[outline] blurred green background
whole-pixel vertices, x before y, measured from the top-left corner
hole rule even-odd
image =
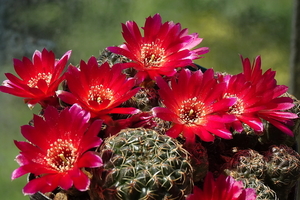
[[[5,80],[4,72],[14,73],[12,62],[12,58],[20,59],[24,56],[31,57],[35,49],[42,50],[43,46],[54,51],[59,59],[68,49],[73,51],[70,63],[77,64],[81,59],[86,60],[93,55],[97,56],[101,50],[108,46],[122,44],[123,40],[121,33],[121,24],[129,20],[135,20],[140,26],[144,25],[145,18],[156,13],[160,13],[164,21],[180,22],[183,28],[188,28],[190,33],[196,32],[205,40],[198,46],[205,46],[210,47],[210,53],[195,62],[207,68],[213,68],[217,71],[225,71],[231,73],[239,73],[242,69],[239,54],[252,60],[258,55],[262,55],[262,62],[264,70],[271,68],[277,71],[276,78],[280,84],[288,85],[290,58],[290,39],[292,12],[292,1],[286,0],[274,0],[270,1],[254,0],[250,1],[232,0],[190,0],[186,1],[180,0],[112,0],[108,1],[102,0],[76,0],[72,1],[44,0],[9,1],[0,0],[0,8],[6,3],[5,10],[2,14],[2,35],[6,33],[6,45],[0,44],[2,56],[0,62],[0,81]],[[0,116],[1,124],[0,135],[1,139],[0,148],[0,189],[1,199],[20,200],[29,198],[23,196],[21,191],[26,182],[26,177],[11,181],[11,172],[19,165],[13,160],[18,153],[17,148],[13,145],[13,140],[23,140],[20,134],[20,126],[28,123],[34,113],[39,112],[37,107],[31,112],[20,98],[0,93],[1,107]],[[14,33],[16,38],[10,38]]]

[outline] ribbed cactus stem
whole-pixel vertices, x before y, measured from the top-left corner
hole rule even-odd
[[[266,165],[263,155],[260,154],[256,151],[251,149],[247,149],[245,150],[241,150],[237,152],[227,164],[226,167],[227,169],[235,171],[240,174],[241,177],[245,178],[254,177],[259,179],[263,179],[265,175]]]
[[[168,136],[158,134],[155,130],[138,128],[136,129],[126,129],[111,137],[106,139],[99,150],[101,156],[104,164],[103,168],[94,173],[94,180],[92,181],[97,183],[91,186],[97,191],[97,194],[93,194],[94,199],[116,200],[119,199],[130,200],[165,199],[184,200],[186,195],[192,192],[193,184],[193,169],[190,163],[190,155],[176,140]]]
[[[288,194],[294,186],[296,182],[300,176],[300,157],[298,153],[289,147],[283,145],[278,146],[271,146],[270,149],[266,155],[267,163],[267,174],[266,181],[269,183],[270,187],[276,191],[280,199],[281,200],[288,199]]]

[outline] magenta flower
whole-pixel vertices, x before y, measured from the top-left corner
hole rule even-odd
[[[220,175],[215,181],[213,175],[210,171],[206,176],[205,179],[204,183],[203,190],[202,190],[196,186],[194,186],[194,190],[192,194],[187,197],[187,200],[255,200],[256,198],[256,193],[255,189],[251,188],[249,188],[245,189],[242,181],[236,181],[233,177],[229,176]]]
[[[173,122],[174,125],[167,131],[167,135],[176,138],[181,132],[188,142],[195,142],[195,135],[197,135],[204,141],[214,141],[214,135],[227,139],[232,138],[231,132],[226,128],[225,124],[233,121],[235,119],[226,113],[230,107],[235,103],[236,99],[234,98],[221,99],[224,90],[226,90],[226,83],[218,83],[216,78],[214,76],[214,71],[210,68],[204,73],[197,71],[194,73],[188,70],[183,69],[178,76],[178,80],[174,75],[169,84],[160,77],[157,78],[157,83],[159,87],[159,94],[162,102],[165,106],[165,108],[160,107],[156,107],[152,109],[156,116],[164,120]]]
[[[139,89],[137,86],[135,89],[135,79],[131,78],[127,79],[125,74],[122,73],[121,63],[110,67],[107,62],[99,66],[95,57],[91,57],[87,63],[83,61],[80,62],[80,69],[73,66],[69,66],[66,76],[69,91],[57,91],[58,97],[68,104],[78,103],[82,108],[91,112],[93,118],[96,117],[104,120],[107,122],[111,121],[109,114],[135,114],[139,112],[138,109],[131,107],[116,107],[129,99],[136,94]]]
[[[123,36],[126,42],[119,47],[107,47],[108,50],[114,53],[123,55],[132,60],[134,62],[128,64],[127,67],[133,67],[138,71],[137,76],[141,81],[148,77],[155,80],[155,77],[163,75],[170,76],[174,75],[176,72],[176,68],[187,66],[191,64],[194,59],[199,59],[201,55],[206,53],[210,50],[206,47],[199,48],[192,50],[190,50],[202,42],[202,38],[199,38],[197,33],[188,34],[188,29],[181,29],[181,25],[178,23],[168,22],[162,23],[162,17],[158,14],[156,14],[152,17],[148,17],[143,28],[144,36],[142,36],[138,26],[134,21],[127,21],[126,24],[122,24]]]
[[[40,103],[44,108],[49,104],[56,104],[55,92],[63,79],[62,73],[67,62],[71,54],[71,50],[65,53],[60,60],[56,60],[53,52],[43,49],[43,51],[35,51],[33,55],[32,61],[25,57],[24,57],[22,61],[14,58],[14,66],[16,73],[21,77],[19,78],[9,73],[5,74],[8,79],[3,82],[2,86],[0,86],[0,91],[24,98],[25,103],[27,103],[29,107],[33,107],[35,104]]]
[[[84,191],[88,189],[90,182],[89,177],[81,170],[84,168],[93,168],[102,166],[102,159],[92,151],[88,151],[92,148],[98,147],[102,141],[97,135],[101,129],[102,121],[98,120],[90,124],[90,114],[83,110],[76,104],[71,107],[63,110],[59,112],[56,108],[49,106],[45,109],[43,117],[34,114],[33,122],[34,126],[26,125],[21,127],[22,134],[29,142],[15,141],[16,146],[22,151],[16,158],[17,163],[21,166],[12,173],[12,179],[15,179],[25,174],[30,173],[34,174],[36,178],[28,182],[22,191],[26,195],[31,195],[39,191],[43,193],[52,191],[59,186],[66,191],[73,186],[79,190]]]
[[[236,103],[230,108],[229,113],[235,116],[236,120],[232,124],[234,129],[240,132],[243,130],[242,123],[249,125],[254,130],[258,132],[263,132],[263,124],[262,119],[268,121],[282,131],[289,135],[293,135],[292,131],[287,126],[292,124],[291,120],[299,117],[295,114],[290,112],[285,112],[283,111],[294,107],[293,101],[290,97],[281,97],[287,91],[288,87],[283,85],[277,85],[275,78],[275,72],[270,69],[263,73],[261,67],[261,57],[257,56],[252,66],[248,58],[242,59],[244,72],[233,76],[227,75],[220,78],[229,85],[224,93],[224,97],[233,97],[237,98]]]

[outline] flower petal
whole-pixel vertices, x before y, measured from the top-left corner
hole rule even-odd
[[[77,164],[78,164],[78,168],[86,167],[91,168],[101,167],[103,165],[102,160],[95,152],[87,151],[89,152],[84,153],[80,159],[79,160]]]
[[[76,177],[73,177],[74,185],[74,187],[78,189],[80,191],[84,191],[88,190],[90,183],[90,179],[82,172],[81,171],[80,176]]]

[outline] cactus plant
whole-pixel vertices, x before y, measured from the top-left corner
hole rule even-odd
[[[139,129],[127,129],[123,130],[117,134],[106,139],[99,149],[99,153],[103,160],[103,168],[94,171],[94,184],[91,191],[98,191],[91,195],[95,199],[115,200],[120,199],[129,200],[136,199],[158,199],[174,199],[181,200],[185,199],[185,195],[191,193],[193,186],[193,169],[190,163],[190,155],[176,140],[168,136],[158,134],[155,130],[138,128]]]
[[[245,150],[241,150],[237,152],[227,164],[227,169],[235,171],[238,175],[238,177],[246,178],[253,177],[260,179],[263,179],[265,175],[266,167],[266,163],[263,157],[264,156],[260,154],[256,151],[251,149],[247,149]],[[237,175],[233,176],[237,178]]]
[[[295,151],[291,148],[285,145],[278,146],[274,145],[269,148],[271,149],[263,155],[251,149],[243,150],[239,151],[225,164],[225,168],[224,172],[228,175],[233,177],[237,180],[242,180],[246,188],[256,188],[257,196],[257,200],[272,199],[277,200],[275,199],[285,200],[289,198],[289,194],[291,190],[295,185],[300,176],[300,155]]]
[[[279,200],[275,191],[273,190],[268,186],[264,184],[264,182],[254,177],[249,177],[251,178],[236,178],[236,180],[242,180],[246,188],[255,188],[257,195],[256,200]]]
[[[270,185],[277,193],[280,199],[283,200],[287,199],[289,192],[296,183],[296,182],[300,176],[300,155],[295,151],[289,147],[283,145],[278,146],[271,146],[265,157],[266,157],[267,161],[267,165],[266,171],[267,175],[266,180]]]

